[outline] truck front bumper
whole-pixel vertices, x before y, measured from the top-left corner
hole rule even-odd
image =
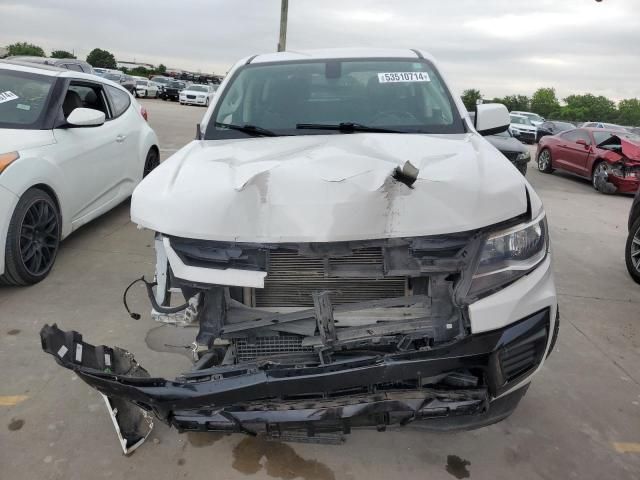
[[[421,422],[425,427],[440,430],[475,428],[499,421],[511,413],[524,393],[529,380],[552,348],[557,334],[558,320],[551,318],[551,308],[545,308],[504,328],[470,335],[449,344],[425,350],[391,354],[361,355],[324,365],[305,367],[267,362],[208,367],[204,361],[195,364],[194,369],[172,380],[150,376],[135,360],[132,354],[117,347],[95,346],[84,342],[80,333],[46,325],[41,330],[42,349],[53,356],[58,364],[75,372],[88,384],[119,405],[117,414],[124,416],[127,408],[134,409],[140,419],[140,410],[154,413],[156,417],[182,431],[213,431],[263,433],[282,438],[291,433],[311,438],[320,433],[348,433],[352,427],[371,426],[383,429],[388,425]],[[121,429],[135,432],[137,428],[129,426]]]

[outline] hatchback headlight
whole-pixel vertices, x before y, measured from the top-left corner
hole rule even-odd
[[[545,214],[543,213],[533,221],[490,235],[485,241],[476,272],[473,277],[469,292],[470,296],[478,297],[488,294],[513,282],[530,272],[535,268],[545,259],[548,252],[548,229]]]

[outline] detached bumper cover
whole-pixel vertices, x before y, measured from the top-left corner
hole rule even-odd
[[[508,415],[517,403],[505,413],[504,405],[492,415],[492,402],[503,393],[525,383],[542,361],[549,346],[551,324],[547,308],[503,329],[468,336],[452,344],[428,350],[397,354],[361,356],[314,367],[303,367],[270,363],[221,366],[191,371],[171,380],[150,376],[126,350],[85,343],[79,333],[61,331],[56,325],[43,327],[41,331],[42,348],[62,366],[76,372],[86,383],[112,399],[121,399],[153,413],[161,420],[181,430],[193,430],[282,433],[288,430],[304,431],[310,437],[317,431],[348,432],[352,426],[384,426],[394,424],[404,424],[418,420],[431,420],[435,429],[472,428],[495,422]],[[453,384],[431,387],[454,371],[481,371],[486,381],[484,385]]]

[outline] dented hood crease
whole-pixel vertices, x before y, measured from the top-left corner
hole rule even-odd
[[[318,135],[191,142],[152,172],[134,191],[131,210],[132,220],[144,227],[179,237],[229,241],[270,242],[317,242],[429,235],[471,230],[503,221],[526,212],[525,181],[513,166],[483,139],[473,134],[445,135],[366,134]],[[392,178],[396,170],[407,162],[418,169],[417,179],[411,187]]]

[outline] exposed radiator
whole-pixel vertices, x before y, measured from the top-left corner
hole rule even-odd
[[[404,277],[383,277],[383,257],[381,248],[365,248],[355,251],[350,255],[325,259],[321,258],[305,257],[291,250],[275,250],[270,253],[269,266],[264,288],[255,290],[256,307],[313,307],[312,292],[326,290],[331,292],[330,296],[333,304],[341,304],[387,298],[391,298],[405,295],[405,286],[406,282]]]

